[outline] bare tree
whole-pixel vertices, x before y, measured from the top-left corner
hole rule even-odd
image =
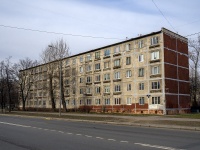
[[[30,72],[26,72],[26,71],[21,72],[21,70],[25,70],[27,69],[35,66],[39,64],[38,63],[37,61],[34,61],[29,58],[24,58],[26,59],[20,59],[18,63],[14,64],[13,68],[16,81],[18,84],[20,93],[20,97],[22,100],[22,109],[23,111],[27,110],[25,108],[26,106],[25,105],[28,97],[30,93],[30,90],[34,82],[35,78],[31,76],[31,73]]]
[[[198,36],[197,40],[190,40],[189,43],[190,50],[189,55],[189,57],[192,63],[192,65],[190,65],[192,74],[191,82],[192,86],[191,87],[193,99],[193,105],[196,106],[197,106],[197,93],[198,95],[197,90],[199,85],[198,84],[199,80],[198,82],[198,69],[199,65],[200,49],[200,36]]]
[[[5,109],[5,105],[6,101],[5,103],[6,95],[6,82],[5,69],[5,65],[4,61],[1,61],[0,64],[0,93],[1,97],[0,98],[1,102],[0,106],[1,104],[2,114],[3,112],[4,107]]]
[[[59,62],[59,59],[61,64],[62,59],[68,57],[70,55],[69,48],[69,47],[63,39],[59,39],[58,41],[54,43],[50,43],[50,45],[46,47],[46,49],[42,52],[41,57],[43,63],[49,63],[46,66],[48,71],[49,85],[49,93],[52,105],[52,108],[54,111],[55,107],[55,102],[53,88],[53,82],[52,82],[54,78],[58,78],[58,76],[54,76],[54,70],[52,65],[57,64],[55,63],[50,63],[50,62],[58,60]],[[61,75],[60,74],[61,78],[59,79],[61,84],[61,95],[62,103],[64,111],[66,111],[67,110],[66,105],[64,98],[64,93],[63,80],[62,65],[57,65],[61,67],[62,68],[57,67],[62,71],[60,71]]]

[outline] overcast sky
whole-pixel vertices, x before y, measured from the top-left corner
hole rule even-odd
[[[42,50],[50,43],[62,38],[68,43],[72,54],[75,54],[93,49],[117,42],[121,41],[127,37],[132,38],[136,37],[140,34],[147,34],[156,31],[160,31],[162,27],[164,27],[180,34],[184,36],[199,32],[200,32],[200,8],[199,10],[200,0],[154,0],[155,5],[152,0],[34,0],[30,1],[26,0],[0,0],[0,61],[12,55],[12,62],[16,62],[20,59],[27,57],[38,60]],[[5,27],[7,26],[51,32],[96,37],[105,37],[103,38],[93,38],[77,36],[53,34],[40,32],[36,32]],[[167,21],[159,11],[159,8],[167,19]],[[197,34],[189,37],[187,38],[196,38]],[[107,38],[114,38],[112,39],[105,39]]]

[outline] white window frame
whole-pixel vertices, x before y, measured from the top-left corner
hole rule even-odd
[[[83,73],[83,66],[81,66],[80,69],[80,73]]]
[[[86,57],[86,61],[88,61],[92,60],[92,58],[91,54],[87,54]]]
[[[105,101],[105,105],[110,105],[110,98],[106,98]]]
[[[158,96],[156,97],[152,97],[152,102],[153,106],[155,104],[160,104],[160,97]]]
[[[155,37],[151,37],[151,45],[155,45],[159,43],[159,40],[158,36],[153,36]]]
[[[130,65],[131,63],[131,57],[126,57],[126,65]]]
[[[120,79],[120,72],[115,72],[114,75],[114,79]]]
[[[144,105],[145,103],[145,98],[143,97],[139,97],[139,105]]]
[[[115,85],[114,90],[116,92],[121,92],[121,86],[119,85]]]
[[[65,100],[66,105],[68,106],[70,104],[70,100]]]
[[[141,77],[144,77],[144,68],[139,68],[138,72],[140,73],[138,74],[140,78]]]
[[[143,48],[144,45],[144,41],[142,40],[141,39],[138,43],[138,48]]]
[[[104,93],[110,93],[110,86],[109,85],[105,85],[104,88]]]
[[[107,57],[105,56],[110,56],[110,51],[111,50],[108,49],[104,50],[104,56]]]
[[[87,65],[86,68],[87,73],[88,72],[91,71],[92,67],[91,65]]]
[[[152,90],[156,89],[160,89],[160,82],[158,81],[153,81],[151,85],[151,89],[154,89]]]
[[[125,47],[126,51],[130,51],[131,49],[131,44],[129,43],[125,45]]]
[[[154,75],[159,74],[159,70],[160,72],[159,68],[161,67],[157,66],[152,66],[151,70],[151,74]]]
[[[97,87],[95,87],[95,91],[96,93],[100,93],[101,91],[101,87],[99,86]]]
[[[86,78],[86,83],[91,83],[92,82],[92,78],[93,77],[89,76],[87,77]]]
[[[131,84],[127,84],[127,91],[131,91]]]
[[[151,53],[151,60],[158,60],[160,58],[159,55],[159,51],[155,51]]]
[[[89,94],[91,94],[91,88],[89,87],[86,88],[86,93]]]
[[[86,105],[91,105],[92,104],[92,100],[91,99],[87,99],[86,101]]]
[[[95,53],[95,59],[101,58],[100,57],[100,51],[96,52]]]
[[[114,104],[116,105],[120,105],[121,103],[121,98],[114,98]]]
[[[110,61],[106,61],[108,62],[104,62],[104,69],[110,68]]]
[[[129,78],[132,76],[132,71],[131,70],[127,70],[126,73],[126,77]]]
[[[83,56],[79,56],[81,57],[78,59],[80,59],[80,63],[84,62],[83,61]]]
[[[142,54],[141,53],[138,57],[138,61],[141,62],[145,61],[144,60],[144,55]]]
[[[101,81],[101,75],[96,75],[95,77],[95,81]]]
[[[96,63],[98,64],[95,64],[95,70],[100,70],[100,63]]]
[[[114,65],[115,67],[120,66],[120,59],[115,59],[114,61]]]
[[[114,49],[114,54],[116,54],[120,53],[120,46],[116,46]]]
[[[127,97],[127,105],[131,105],[132,103],[132,98],[131,97]]]
[[[108,73],[106,74],[104,74],[104,81],[109,81],[110,79],[110,74]]]
[[[144,90],[144,83],[139,83],[139,90]]]
[[[100,105],[101,103],[101,99],[95,99],[95,103],[96,105]]]

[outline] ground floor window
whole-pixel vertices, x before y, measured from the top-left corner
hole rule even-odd
[[[160,97],[152,97],[152,104],[160,104]]]
[[[128,97],[127,100],[127,105],[131,105],[132,101],[131,97]]]
[[[100,99],[96,99],[95,102],[96,105],[100,105]]]
[[[139,100],[139,105],[144,105],[144,97],[140,97]]]
[[[110,98],[106,98],[108,99],[105,99],[105,105],[110,105]]]
[[[121,98],[115,98],[114,101],[115,105],[120,105],[121,103]]]

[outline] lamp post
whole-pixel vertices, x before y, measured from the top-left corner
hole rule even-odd
[[[61,107],[62,95],[62,91],[61,93],[62,89],[62,85],[61,82],[62,76],[61,78],[62,68],[62,61],[60,58],[59,65],[60,65],[59,69],[60,75],[59,74],[60,84],[59,82],[60,86],[60,95],[59,108],[59,117],[61,117]],[[51,45],[49,45],[49,48],[53,48],[57,49],[57,48]]]
[[[149,99],[151,95],[149,94],[146,95],[148,99],[148,115],[149,113]]]

